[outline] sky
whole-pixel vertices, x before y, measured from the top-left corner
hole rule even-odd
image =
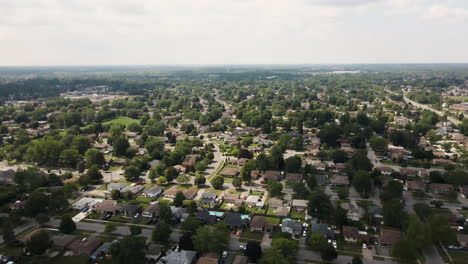
[[[0,66],[56,65],[143,65],[186,64],[195,65],[218,64],[351,64],[378,63],[468,63],[468,0],[462,0],[0,0]]]

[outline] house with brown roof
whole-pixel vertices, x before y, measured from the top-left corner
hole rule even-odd
[[[249,260],[247,256],[236,255],[233,262],[231,263],[234,264],[248,264],[249,262]]]
[[[330,181],[331,185],[336,186],[349,186],[350,183],[349,180],[348,176],[336,176]]]
[[[406,186],[407,190],[412,191],[420,190],[424,191],[426,190],[426,186],[424,182],[416,181],[406,181]]]
[[[168,190],[167,190],[163,193],[163,197],[170,199],[174,199],[176,196],[178,192],[182,192],[182,191],[176,188],[172,188]]]
[[[269,170],[265,172],[263,176],[264,179],[274,181],[279,181],[280,179],[280,175],[281,175],[279,171]]]
[[[232,194],[226,193],[223,198],[226,203],[230,203],[235,204],[239,202],[239,201],[243,202],[242,201],[240,198],[240,194]]]
[[[188,189],[184,191],[183,192],[183,193],[186,199],[188,200],[192,200],[196,197],[197,193],[198,192],[192,189]]]
[[[69,250],[74,254],[72,255],[79,256],[88,257],[104,242],[100,239],[95,237],[90,237],[90,238],[79,240],[74,241],[71,245],[70,243]]]
[[[239,168],[233,167],[225,167],[220,174],[225,177],[234,177],[238,176],[240,172]]]
[[[282,206],[283,206],[283,200],[278,198],[271,198],[269,201],[269,208],[274,209],[278,208]]]
[[[294,182],[299,183],[297,182],[302,182],[303,178],[303,174],[299,173],[287,173],[286,176],[286,180],[289,182]]]
[[[220,256],[218,254],[212,253],[207,253],[207,254],[199,258],[199,261],[198,259],[197,264],[218,264],[218,263],[220,260]]]
[[[258,216],[258,215],[253,217],[250,224],[251,230],[253,232],[255,231],[262,232],[265,226],[266,220],[264,216]]]
[[[454,186],[451,184],[432,183],[431,183],[429,186],[430,189],[432,193],[439,194],[444,194],[450,192],[454,190]]]
[[[382,167],[377,167],[376,170],[380,171],[381,174],[386,175],[392,175],[390,174],[394,172],[394,171],[391,167],[385,166],[380,166]]]
[[[97,204],[96,203],[95,210],[96,212],[101,213],[107,214],[111,213],[115,215],[119,210],[120,208],[121,207],[117,206],[117,201],[113,200],[105,200],[101,202]]]
[[[402,170],[401,168],[400,174],[407,177],[416,177],[418,175],[418,171],[416,170],[415,170],[408,168],[403,168]]]
[[[401,238],[401,230],[400,230],[396,228],[388,227],[381,227],[380,234],[378,237],[378,241],[381,246],[391,246],[398,242]]]
[[[257,180],[259,177],[259,171],[257,170],[252,170],[250,173],[251,179],[253,180]]]
[[[352,226],[344,226],[342,227],[343,231],[343,236],[346,242],[353,243],[360,241],[368,243],[369,238],[366,232],[360,232],[356,227]]]
[[[277,217],[278,216],[284,217],[288,216],[289,212],[290,212],[290,208],[285,206],[281,206],[273,210]]]

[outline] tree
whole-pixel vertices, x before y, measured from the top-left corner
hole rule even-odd
[[[178,175],[178,170],[173,167],[167,167],[164,172],[164,176],[167,180],[169,182],[173,181]]]
[[[347,161],[348,159],[347,153],[341,150],[337,150],[332,153],[332,159],[334,163],[343,163]]]
[[[173,201],[174,206],[178,207],[182,206],[183,202],[185,199],[185,197],[182,191],[178,191],[176,194],[176,195]]]
[[[398,200],[389,200],[391,201],[384,202],[383,205],[383,216],[385,225],[398,228],[402,226],[402,224],[406,217],[406,214],[404,210],[405,205]]]
[[[327,262],[331,262],[332,261],[338,257],[338,254],[334,247],[330,244],[327,243],[327,247],[326,245],[320,252],[321,259]]]
[[[102,180],[103,177],[99,170],[98,166],[96,165],[92,165],[87,171],[87,173],[86,173],[88,177],[91,182],[96,183]]]
[[[181,224],[181,229],[185,231],[187,231],[194,232],[201,224],[200,220],[193,216],[188,216]]]
[[[184,174],[182,174],[177,177],[177,182],[182,185],[188,183],[190,180],[188,176]]]
[[[194,178],[194,182],[197,186],[201,186],[205,184],[206,182],[206,178],[202,175],[198,175]]]
[[[127,151],[130,146],[127,139],[123,136],[120,135],[116,137],[112,137],[112,142],[113,150],[116,156],[120,156],[118,157],[125,156],[127,153]]]
[[[88,149],[85,154],[85,159],[86,167],[91,167],[92,165],[96,165],[101,168],[105,163],[105,159],[103,153],[96,149],[95,149],[91,148],[93,149]]]
[[[114,223],[109,222],[107,223],[106,223],[104,232],[110,234],[108,233],[112,233],[117,229],[117,225]]]
[[[27,215],[33,217],[37,215],[37,214],[46,210],[48,203],[48,198],[46,194],[45,194],[41,191],[36,191],[32,192],[29,198],[26,202],[24,208],[25,211]]]
[[[64,166],[72,168],[75,168],[77,163],[81,160],[82,157],[80,153],[74,148],[70,148],[62,151],[60,155],[59,162]]]
[[[366,150],[358,150],[352,157],[350,161],[349,160],[350,164],[354,170],[358,170],[369,171],[371,170],[373,166],[369,159],[368,159]]]
[[[363,262],[361,258],[362,257],[355,255],[357,256],[354,256],[352,260],[352,264],[363,264]]]
[[[289,157],[289,158],[285,160],[285,170],[288,172],[295,173],[300,171],[302,164],[302,160],[299,156],[295,155],[296,156]]]
[[[420,219],[424,221],[430,217],[433,213],[432,209],[431,208],[428,204],[422,203],[417,203],[413,205],[413,207],[415,212]]]
[[[312,216],[317,217],[323,219],[329,219],[332,213],[333,209],[329,196],[328,196],[322,191],[316,191],[312,193],[308,203],[308,213]]]
[[[61,222],[59,228],[60,232],[67,234],[69,234],[73,233],[76,229],[76,227],[75,223],[70,216],[66,215],[64,215],[61,220]]]
[[[445,243],[452,243],[457,240],[456,239],[456,235],[453,229],[451,229],[450,225],[447,219],[445,218],[441,215],[432,215],[428,220],[429,227],[431,231],[433,242],[435,242],[439,241]]]
[[[323,234],[319,233],[315,233],[310,236],[307,241],[308,245],[314,250],[320,251],[328,245],[327,239]]]
[[[221,176],[215,176],[210,182],[213,187],[213,188],[217,189],[221,189],[224,183],[224,178]]]
[[[3,235],[3,239],[5,243],[8,243],[14,240],[15,240],[15,234],[14,234],[12,225],[11,225],[9,220],[5,220],[3,225],[2,227]]]
[[[138,237],[132,236],[127,236],[122,239],[118,242],[111,245],[110,251],[112,258],[112,263],[119,264],[125,264],[129,263],[136,264],[142,264],[146,263],[145,254],[145,249],[146,247],[144,239]]]
[[[159,218],[163,221],[167,223],[171,223],[173,218],[172,210],[171,210],[170,206],[165,203],[159,203],[158,214],[159,212]]]
[[[134,225],[130,226],[130,232],[132,236],[137,236],[141,234],[142,232],[142,228],[139,226],[135,226]]]
[[[397,181],[390,181],[381,193],[380,195],[380,199],[385,202],[386,201],[394,199],[396,199],[402,196],[403,187],[402,183],[401,183]]]
[[[418,253],[414,244],[411,240],[407,239],[402,239],[396,243],[393,247],[390,252],[391,256],[396,259],[398,263],[415,263],[417,258]]]
[[[167,184],[168,181],[167,180],[164,176],[161,176],[157,178],[157,185],[163,185]]]
[[[225,225],[221,224],[215,224],[217,225],[209,226],[205,225],[198,228],[195,235],[193,235],[193,241],[195,249],[202,254],[210,253],[211,252],[219,254],[224,251],[228,248],[228,243],[230,238],[228,229]]]
[[[253,241],[249,241],[248,243],[247,241],[245,252],[244,250],[245,257],[246,255],[249,259],[249,261],[255,263],[261,258],[262,254],[262,249],[259,243],[260,242]]]
[[[424,248],[432,243],[431,236],[431,230],[428,224],[421,222],[419,218],[415,215],[411,215],[409,218],[409,223],[406,229],[406,231],[407,237],[411,238],[412,241],[415,247],[419,249],[423,249]]]
[[[388,142],[385,138],[379,137],[372,137],[370,140],[370,145],[373,150],[377,152],[384,152],[387,150],[388,146]]]
[[[30,239],[26,242],[26,250],[36,255],[41,255],[45,253],[47,249],[51,246],[51,243],[49,234],[45,231],[40,231],[38,232],[33,234]]]
[[[248,160],[242,167],[240,171],[240,176],[242,180],[246,182],[250,182],[251,178],[251,171],[256,169],[256,161],[254,160]]]
[[[263,254],[261,259],[259,260],[259,264],[290,264],[291,262],[281,253],[279,249],[274,248],[270,248],[266,250],[265,250]]]
[[[285,238],[279,238],[274,240],[273,239],[272,247],[276,249],[292,263],[294,262],[297,251],[299,247],[298,242],[298,241]]]
[[[187,210],[190,215],[193,215],[198,212],[198,207],[196,202],[192,200],[192,201],[189,202],[187,206]]]
[[[126,167],[124,171],[124,177],[129,181],[136,181],[139,177],[141,172],[140,169],[133,165]]]
[[[41,225],[45,224],[46,223],[50,220],[50,218],[47,214],[43,213],[40,213],[36,215],[35,220]]]
[[[163,221],[159,223],[158,223],[154,229],[153,230],[152,235],[152,239],[154,242],[161,243],[166,243],[169,241],[170,235],[172,231],[171,225],[167,224],[167,223]]]
[[[232,185],[238,189],[239,188],[242,186],[242,179],[239,177],[234,177],[232,183]]]
[[[283,186],[280,182],[270,182],[267,187],[268,193],[269,191],[270,196],[275,197],[280,196],[282,194]]]
[[[356,189],[361,195],[362,197],[367,198],[372,188],[372,181],[371,177],[369,173],[365,171],[359,171],[354,175],[353,180],[353,185]]]

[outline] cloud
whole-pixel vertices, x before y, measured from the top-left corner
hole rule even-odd
[[[384,0],[308,0],[310,3],[324,5],[342,7],[348,7],[359,6],[363,5],[379,3],[383,1]]]
[[[432,6],[431,6],[425,16],[425,17],[430,18],[468,18],[468,9],[466,8],[456,7],[452,7],[441,4],[437,4]]]

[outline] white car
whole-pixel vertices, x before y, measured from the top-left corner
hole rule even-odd
[[[363,249],[367,249],[367,245],[364,243],[363,242],[362,247]]]
[[[246,248],[244,245],[240,245],[240,249],[243,250],[247,249]]]
[[[337,242],[334,240],[332,243],[333,246],[336,250],[337,246]]]

